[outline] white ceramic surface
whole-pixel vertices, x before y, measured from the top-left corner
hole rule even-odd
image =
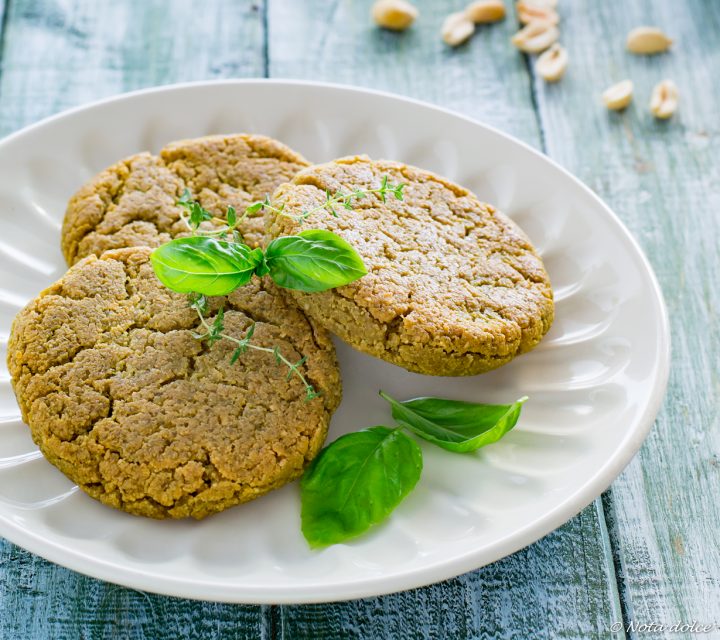
[[[168,87],[126,95],[53,117],[0,142],[0,535],[61,565],[113,582],[172,595],[235,602],[270,603],[327,601],[369,596],[428,584],[480,567],[529,544],[566,521],[605,489],[630,460],[649,430],[664,393],[668,371],[669,342],[666,315],[658,285],[645,258],[622,224],[596,196],[561,168],[522,143],[469,119],[428,105],[385,94],[337,86],[277,81],[237,81]],[[145,149],[156,151],[172,139],[243,131],[275,136],[317,162],[352,153],[400,160],[447,175],[499,207],[526,230],[545,260],[556,293],[556,321],[539,348],[495,372],[462,380],[414,375],[338,344],[345,391],[344,400],[333,420],[329,437],[388,421],[390,412],[377,394],[379,387],[400,398],[430,394],[477,401],[504,402],[530,395],[517,428],[498,443],[473,454],[457,455],[424,444],[425,467],[420,484],[384,525],[358,540],[313,553],[300,535],[297,482],[260,500],[199,522],[145,520],[107,508],[89,498],[39,455],[19,414],[4,361],[12,316],[32,297],[66,271],[59,247],[59,231],[66,201],[85,180],[119,158]]]

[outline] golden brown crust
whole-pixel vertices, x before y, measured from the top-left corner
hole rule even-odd
[[[107,505],[154,518],[202,517],[261,495],[296,478],[322,447],[330,417],[340,400],[341,387],[333,345],[326,331],[314,327],[299,309],[268,281],[256,279],[226,298],[211,298],[210,320],[224,303],[226,331],[241,336],[252,322],[257,323],[252,343],[268,347],[279,346],[283,354],[294,360],[307,356],[302,372],[323,395],[306,403],[304,388],[296,378],[286,381],[286,369],[277,365],[271,354],[250,350],[231,365],[232,345],[225,340],[210,346],[192,336],[200,323],[184,297],[160,285],[148,260],[151,249],[140,247],[107,252],[99,259],[92,255],[74,266],[63,278],[40,294],[15,318],[8,347],[8,365],[22,414],[45,457],[88,493]]]
[[[188,230],[181,220],[176,202],[186,188],[213,214],[223,218],[230,204],[240,213],[252,202],[263,198],[308,165],[304,158],[278,141],[261,135],[238,134],[177,141],[166,146],[158,156],[141,153],[114,164],[93,178],[74,195],[68,205],[62,231],[62,251],[69,266],[89,255],[100,255],[103,251],[132,246],[157,246],[175,237],[187,235]],[[262,239],[263,222],[260,216],[250,216],[241,229],[248,244],[256,247]]]
[[[384,204],[377,195],[353,203],[353,211],[342,210],[337,218],[321,212],[303,224],[307,228],[329,229],[346,239],[361,255],[370,273],[350,285],[318,294],[292,293],[302,308],[311,317],[357,349],[419,373],[435,375],[472,375],[496,368],[535,346],[553,323],[552,287],[543,265],[523,231],[509,219],[465,189],[427,171],[387,160],[374,162],[364,156],[354,156],[306,169],[276,191],[272,202],[294,216],[323,202],[328,192],[377,188],[385,174],[391,183],[406,183],[405,196],[402,202],[390,195]],[[287,217],[268,217],[268,233],[273,237],[298,232],[299,224]]]

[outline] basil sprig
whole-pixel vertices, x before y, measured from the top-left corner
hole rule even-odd
[[[367,274],[363,261],[351,245],[334,233],[324,230],[306,230],[297,235],[280,237],[270,242],[264,253],[261,248],[251,249],[244,244],[200,235],[175,239],[156,248],[151,255],[151,261],[157,277],[169,289],[183,293],[195,293],[207,296],[226,295],[249,281],[254,274],[261,276],[268,274],[281,287],[309,292],[318,292],[348,284]]]
[[[390,403],[392,415],[395,420],[422,438],[450,451],[462,453],[472,451],[497,441],[516,425],[523,403],[528,400],[525,396],[514,403],[506,405],[483,404],[432,397],[425,397],[399,402],[381,391],[380,395]]]
[[[481,404],[431,397],[400,402],[381,391],[381,396],[390,403],[392,414],[399,425],[394,428],[379,426],[343,436],[325,448],[305,473],[301,482],[302,532],[311,546],[316,547],[339,543],[357,536],[388,517],[419,481],[422,469],[422,452],[418,445],[402,430],[407,429],[434,444],[452,452],[468,452],[498,441],[517,423],[525,397],[510,405]]]
[[[400,430],[378,426],[344,435],[323,450],[301,480],[302,502],[301,520],[303,534],[312,547],[324,546],[341,542],[363,533],[373,525],[385,520],[406,495],[414,488],[420,477],[422,468],[422,452],[416,442]]]
[[[234,207],[228,207],[225,220],[216,218],[186,191],[177,203],[186,213],[180,214],[194,236],[173,240],[155,249],[151,255],[152,266],[163,284],[174,291],[191,294],[190,304],[197,311],[202,329],[195,337],[211,343],[224,338],[236,344],[230,362],[235,363],[248,348],[270,353],[305,385],[308,400],[319,395],[300,369],[306,357],[292,363],[275,347],[252,344],[254,325],[250,326],[242,338],[224,333],[224,313],[221,307],[212,322],[205,317],[209,310],[206,297],[227,295],[254,277],[268,275],[281,287],[307,292],[318,292],[348,284],[368,273],[359,255],[345,240],[329,231],[312,229],[274,239],[265,250],[250,248],[243,243],[238,227],[246,217],[263,211],[302,222],[323,209],[337,218],[336,204],[352,210],[352,202],[375,194],[385,202],[388,194],[403,200],[403,184],[391,185],[386,175],[378,188],[331,194],[328,190],[324,203],[295,215],[286,213],[282,205],[275,207],[269,199],[251,204],[239,218]],[[301,482],[302,531],[311,546],[320,547],[341,542],[359,535],[388,517],[419,481],[423,465],[421,449],[405,430],[449,451],[469,452],[497,441],[516,425],[525,397],[510,405],[481,404],[430,397],[398,401],[381,391],[381,396],[390,403],[392,416],[399,424],[394,428],[378,426],[343,436],[325,448],[307,470]],[[220,228],[203,228],[205,222],[220,223]]]

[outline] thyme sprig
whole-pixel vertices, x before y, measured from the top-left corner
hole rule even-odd
[[[257,212],[262,209],[275,213],[276,215],[288,217],[300,223],[306,220],[313,215],[323,210],[338,218],[337,208],[341,207],[347,210],[353,210],[352,203],[374,194],[378,195],[383,202],[387,201],[388,194],[394,195],[396,199],[403,200],[404,183],[390,184],[386,174],[382,179],[380,187],[373,189],[357,189],[351,192],[343,192],[339,190],[332,194],[329,190],[325,191],[326,198],[323,203],[307,210],[303,210],[300,214],[291,215],[284,212],[284,205],[277,207],[273,206],[268,198],[261,202],[254,203],[247,209],[255,209],[249,213]]]
[[[178,201],[181,218],[193,237],[175,239],[156,249],[151,257],[154,269],[160,280],[172,290],[189,294],[190,306],[196,310],[204,331],[194,334],[197,339],[204,340],[210,345],[222,339],[232,342],[235,346],[230,359],[233,365],[248,349],[271,353],[278,364],[288,367],[287,380],[297,376],[305,388],[307,401],[320,395],[303,375],[301,368],[306,360],[305,355],[295,363],[286,358],[278,347],[265,347],[252,343],[255,325],[251,325],[240,339],[225,332],[223,307],[219,310],[212,324],[207,319],[208,295],[223,295],[246,283],[251,277],[269,275],[278,286],[308,292],[322,291],[347,284],[365,275],[367,271],[356,250],[340,237],[327,230],[306,230],[295,235],[276,238],[263,249],[252,249],[243,243],[240,226],[247,217],[264,210],[302,223],[315,214],[324,211],[335,217],[339,216],[338,209],[352,210],[355,202],[374,195],[386,202],[389,195],[403,201],[404,183],[391,184],[386,174],[377,188],[357,189],[350,192],[325,190],[325,201],[296,215],[286,213],[284,205],[274,206],[268,198],[250,204],[240,217],[234,207],[228,206],[225,218],[213,215],[185,189]],[[202,225],[206,222],[215,223],[213,229]]]
[[[212,214],[201,205],[199,201],[193,200],[192,196],[189,190],[186,188],[176,204],[181,208],[180,217],[187,227],[194,235],[215,236],[224,237],[231,231],[233,231],[238,222],[236,209],[232,206],[228,206],[225,219],[221,218]],[[207,229],[201,227],[202,223],[207,221],[211,221],[223,225],[219,228]],[[242,238],[238,233],[234,240],[241,242]]]
[[[307,359],[305,355],[296,362],[291,361],[283,355],[278,346],[270,347],[264,347],[251,342],[255,329],[255,323],[250,325],[242,338],[238,338],[225,332],[224,319],[224,310],[221,306],[211,324],[204,315],[208,312],[208,301],[206,296],[195,294],[189,296],[189,304],[197,313],[204,331],[203,333],[194,333],[194,338],[207,341],[208,345],[212,345],[220,340],[225,339],[236,345],[230,359],[231,364],[235,364],[241,355],[249,349],[273,354],[278,365],[284,365],[288,368],[287,381],[295,376],[300,380],[305,390],[305,399],[309,401],[321,395],[308,381],[300,369]]]
[[[399,200],[403,200],[405,183],[391,184],[387,175],[382,178],[379,188],[368,189],[356,189],[351,192],[344,192],[338,189],[335,193],[325,190],[325,202],[310,209],[304,210],[299,214],[288,214],[283,203],[277,208],[272,203],[267,195],[264,200],[254,202],[248,206],[239,218],[235,207],[229,206],[224,219],[210,213],[197,201],[192,199],[191,193],[186,188],[177,203],[188,213],[181,213],[181,218],[192,232],[199,235],[225,237],[232,232],[236,241],[243,241],[237,228],[247,217],[263,210],[271,212],[278,216],[289,218],[301,224],[314,214],[325,211],[335,217],[339,217],[338,209],[353,210],[353,201],[359,201],[371,195],[378,195],[385,203],[389,194]],[[221,224],[219,228],[207,229],[200,227],[205,220]]]

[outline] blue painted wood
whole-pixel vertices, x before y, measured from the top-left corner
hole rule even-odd
[[[271,608],[193,601],[159,596],[121,587],[86,577],[47,562],[3,540],[0,544],[0,639],[6,640],[100,640],[133,639],[176,640],[181,638],[211,640],[230,638],[241,640],[256,640],[272,637]]]
[[[108,96],[145,87],[187,81],[234,77],[258,77],[265,73],[264,5],[262,1],[211,0],[198,11],[198,3],[191,0],[173,0],[170,6],[163,0],[13,0],[7,2],[8,9],[4,29],[0,83],[0,136],[59,111]]]
[[[587,183],[611,205],[637,238],[655,269],[669,309],[672,338],[672,365],[667,397],[654,428],[638,456],[615,483],[605,501],[627,619],[635,624],[716,623],[720,620],[720,503],[716,498],[720,487],[720,314],[720,215],[720,130],[718,117],[720,101],[720,2],[693,0],[666,2],[639,0],[619,7],[613,2],[569,2],[564,10],[563,39],[572,61],[566,77],[557,87],[535,83],[536,100],[549,153]],[[649,23],[662,27],[676,41],[669,53],[658,56],[632,56],[625,50],[624,37],[632,27]],[[678,113],[664,123],[652,118],[648,106],[653,85],[665,78],[673,79],[681,90]],[[607,114],[598,99],[603,88],[628,76],[635,83],[635,100],[624,114]],[[668,630],[653,637],[679,637]],[[709,637],[720,638],[720,626]]]
[[[532,76],[530,64],[507,44],[516,26],[512,19],[480,30],[469,44],[452,51],[442,45],[437,34],[445,12],[463,5],[416,0],[422,15],[411,31],[399,35],[377,30],[368,19],[369,2],[353,0],[206,0],[203,4],[186,0],[0,0],[3,30],[0,36],[0,132],[6,133],[66,107],[135,88],[184,80],[266,75],[332,80],[392,90],[450,107],[483,120],[543,149],[585,180],[614,206],[645,247],[663,286],[673,322],[674,364],[668,399],[646,446],[604,499],[537,544],[491,566],[439,585],[400,594],[348,603],[292,607],[245,607],[165,598],[109,585],[63,569],[0,541],[0,638],[442,638],[606,638],[611,622],[672,623],[693,620],[720,623],[720,561],[717,542],[720,444],[718,437],[718,379],[720,247],[717,211],[720,180],[717,115],[720,98],[720,4],[711,0],[639,0],[633,3],[561,2],[562,38],[570,53],[570,70],[561,83],[549,88]],[[677,40],[672,53],[654,58],[633,58],[624,51],[625,32],[643,22],[663,25]],[[682,89],[680,113],[668,124],[652,121],[646,107],[651,85],[669,75]],[[607,115],[598,98],[605,85],[628,76],[636,82],[637,102],[623,115]],[[667,632],[652,637],[681,637]]]
[[[601,637],[621,615],[602,507],[598,502],[551,536],[502,562],[446,583],[400,595],[353,603],[311,607],[282,607],[283,638],[437,638],[447,629],[451,638]],[[271,76],[329,80],[397,92],[443,105],[502,129],[541,149],[544,137],[537,116],[526,61],[508,42],[518,23],[511,19],[499,24],[481,28],[468,44],[451,51],[439,38],[439,28],[449,8],[444,3],[416,2],[422,16],[409,32],[397,34],[377,29],[368,18],[368,5],[347,0],[331,3],[320,1],[298,3],[291,0],[269,0],[269,69]]]
[[[482,569],[433,586],[388,596],[345,603],[302,606],[282,606],[279,626],[282,638],[297,640],[393,640],[410,637],[414,640],[507,638],[515,640],[569,638],[587,639],[609,637],[609,626],[621,613],[613,608],[616,600],[608,584],[612,578],[608,575],[602,550],[596,551],[596,545],[604,544],[605,536],[599,523],[603,521],[593,506],[541,541],[513,555]]]
[[[204,3],[201,11],[193,0],[173,0],[171,12],[166,1],[86,0],[16,0],[8,3],[2,36],[2,62],[0,78],[0,133],[5,134],[66,108],[114,94],[159,84],[200,79],[262,75],[264,71],[263,4],[222,0]],[[146,638],[176,640],[180,638],[232,638],[252,640],[271,637],[271,608],[188,601],[147,594],[91,579],[47,562],[0,539],[0,639],[17,640]]]

